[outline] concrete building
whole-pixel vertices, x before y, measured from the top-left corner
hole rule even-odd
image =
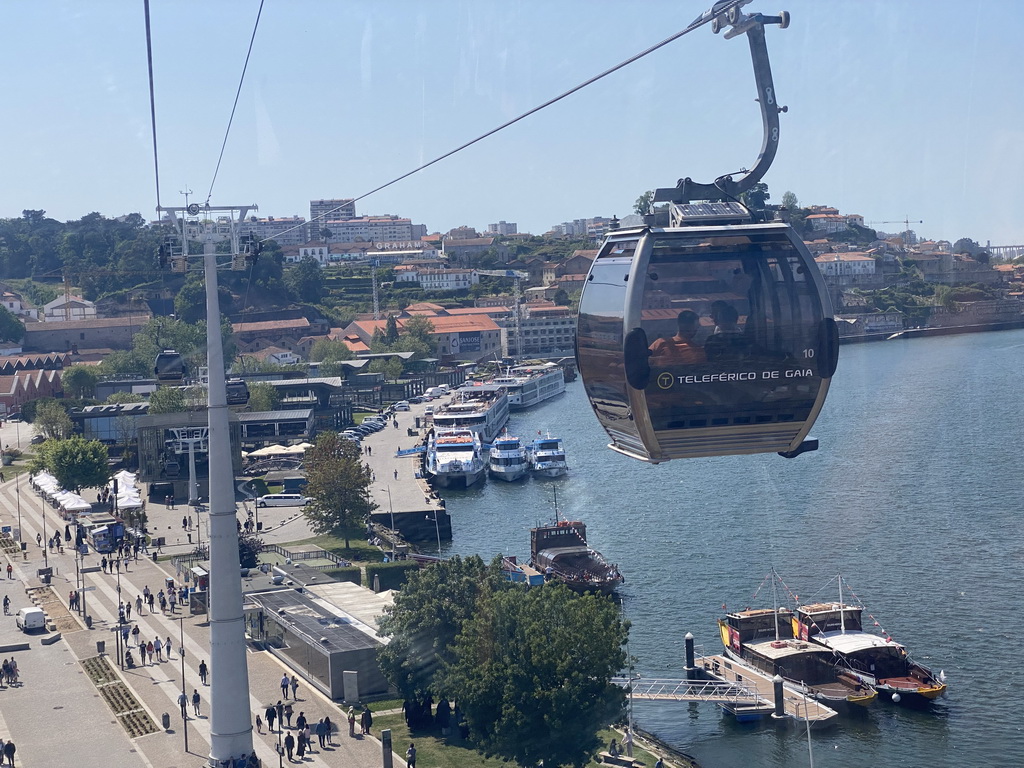
[[[95,349],[124,350],[131,349],[133,336],[147,321],[149,317],[133,317],[101,318],[72,321],[57,321],[28,324],[22,346],[26,352],[57,352]]]
[[[324,228],[324,222],[331,220],[335,221],[356,218],[355,199],[320,199],[318,200],[310,200],[310,223],[314,230],[318,231]]]
[[[271,217],[263,218],[251,217],[238,223],[238,232],[242,235],[255,235],[262,240],[271,239],[277,242],[281,247],[306,244],[310,239],[306,219],[299,216],[281,218]]]
[[[420,287],[428,291],[448,291],[467,290],[471,285],[479,284],[479,276],[476,271],[467,269],[437,269],[413,267],[396,271],[396,282],[412,282],[419,283]]]
[[[0,303],[11,313],[18,316],[35,320],[40,318],[38,309],[26,306],[21,295],[13,291],[3,290],[0,296]]]
[[[45,322],[55,322],[96,319],[97,315],[96,307],[94,303],[77,296],[60,296],[43,306],[44,314],[43,318]]]
[[[505,236],[510,235],[518,234],[517,224],[513,222],[507,222],[503,220],[488,225],[488,233]]]
[[[319,229],[328,229],[331,233],[329,243],[336,243],[412,241],[418,239],[418,234],[414,237],[414,227],[410,219],[391,215],[385,216],[368,216],[339,220],[327,220],[320,225]]]

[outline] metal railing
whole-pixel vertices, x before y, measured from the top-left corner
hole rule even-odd
[[[631,681],[626,677],[613,678],[612,682],[627,688],[632,682],[632,698],[647,700],[700,701],[742,704],[770,704],[770,702],[759,694],[755,687],[739,682],[708,680],[679,680],[635,678]]]

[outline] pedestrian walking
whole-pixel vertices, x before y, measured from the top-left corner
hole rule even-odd
[[[3,599],[3,611],[4,615],[9,615],[10,611],[10,601],[9,596],[5,595]]]
[[[301,731],[306,727],[307,721],[303,711],[300,711],[296,720],[296,726],[297,730]]]
[[[258,713],[255,718],[257,733],[262,734],[263,721],[260,715]]]
[[[7,565],[7,575],[8,579],[12,579],[13,577],[13,568],[10,562]]]
[[[397,481],[399,473],[397,467],[394,471],[394,477]]]
[[[313,752],[311,740],[311,732],[308,723],[302,730],[302,740],[305,742],[306,748],[309,752]]]
[[[189,526],[188,525],[188,521],[187,517],[183,516],[182,523],[183,530],[187,530]]]
[[[349,733],[351,738],[355,736],[355,726],[356,718],[353,707],[350,707],[348,714]]]
[[[130,621],[131,612],[132,608],[131,602],[127,602],[124,607],[126,620]]]
[[[138,644],[139,637],[140,633],[140,628],[138,624],[136,624],[131,631],[132,637],[134,643]]]
[[[204,659],[200,664],[198,669],[201,682],[204,686],[207,684],[208,667]]]
[[[13,767],[15,765],[14,761],[16,750],[15,743],[11,740],[7,740],[3,746],[3,756],[7,759],[9,766]]]
[[[410,742],[409,748],[407,749],[406,758],[407,768],[416,768],[416,749],[414,743]]]
[[[155,596],[151,591],[147,598],[147,603],[149,612],[152,613],[154,612]]]
[[[138,595],[135,601],[135,608],[137,615],[142,615],[143,600],[141,595]]]
[[[188,720],[187,707],[188,700],[186,695],[184,691],[178,695],[178,702],[180,707],[181,713],[183,720]]]
[[[365,706],[360,717],[361,735],[370,735],[370,732],[372,724],[372,715],[368,707]]]
[[[162,651],[164,646],[162,640],[157,636],[154,643],[154,648],[158,662],[163,662]]]
[[[292,734],[290,733],[286,735],[284,740],[284,744],[287,755],[289,762],[293,762],[293,752],[295,744],[295,740]]]
[[[290,684],[289,678],[286,673],[281,679],[280,686],[284,700],[288,698],[288,691]]]
[[[106,557],[105,556],[101,558],[101,567],[104,573],[107,573],[108,562]]]
[[[284,726],[283,709],[283,705],[280,699],[275,706],[275,710],[278,724],[279,731],[283,731]]]
[[[167,656],[167,660],[170,661],[172,652],[172,641],[169,635],[165,640],[164,648]]]
[[[177,593],[175,590],[171,590],[169,596],[169,600],[171,614],[176,612],[177,598]]]
[[[305,752],[305,743],[302,731],[300,730],[298,733],[296,748],[296,755],[301,762],[304,756]]]
[[[276,709],[274,705],[269,705],[265,711],[265,715],[270,733],[273,733],[274,727],[274,722],[276,718]]]
[[[292,694],[292,698],[297,701],[297,690],[299,683],[297,677],[293,674],[290,681],[290,685]]]
[[[151,664],[153,663],[153,658],[155,650],[153,642],[149,641],[146,645],[146,653],[148,657],[148,663]]]
[[[192,697],[192,701],[195,715],[198,717],[200,714],[200,707],[201,697],[197,690],[195,688]]]
[[[330,719],[329,716],[325,716],[324,721],[325,731],[325,735],[326,741],[329,746],[333,744],[332,740],[333,728],[333,724]]]
[[[316,732],[321,749],[326,748],[326,727],[323,719],[317,722]],[[353,710],[350,709],[350,736],[354,736],[354,728],[355,718]]]
[[[293,713],[293,708],[291,703],[286,703],[283,708],[283,712],[288,729],[291,728],[291,720]]]

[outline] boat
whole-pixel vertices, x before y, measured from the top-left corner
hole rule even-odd
[[[440,429],[468,429],[478,433],[482,442],[489,445],[502,432],[509,418],[509,407],[507,391],[503,386],[476,383],[464,385],[455,391],[451,401],[436,408],[432,416],[434,427]]]
[[[468,488],[483,478],[485,470],[482,442],[479,434],[469,429],[434,429],[428,439],[425,462],[428,478],[434,485],[446,488]]]
[[[509,406],[512,411],[522,410],[536,405],[560,394],[565,391],[565,379],[563,367],[555,363],[545,362],[534,364],[524,364],[511,367],[502,375],[492,378],[488,383],[505,387],[508,393]]]
[[[508,435],[506,432],[496,439],[489,450],[488,465],[489,473],[491,477],[511,482],[524,477],[528,474],[529,467],[526,450],[520,438]]]
[[[771,677],[779,675],[790,690],[810,696],[834,709],[840,706],[867,706],[877,698],[877,693],[872,687],[862,681],[828,648],[794,638],[792,634],[792,612],[785,608],[748,609],[731,612],[718,621],[721,638],[727,657],[752,667]]]
[[[888,634],[881,635],[863,630],[863,606],[843,603],[843,581],[840,577],[839,603],[816,603],[797,606],[792,618],[793,635],[797,638],[829,649],[845,662],[856,677],[896,703],[923,704],[942,696],[947,688],[944,672],[935,675],[931,669],[911,659],[906,647],[892,639]]]
[[[546,582],[563,583],[575,591],[611,594],[624,580],[616,565],[608,563],[600,553],[588,545],[585,524],[580,521],[559,520],[556,509],[556,523],[531,529],[531,566],[543,574]]]
[[[532,474],[544,477],[559,477],[567,474],[568,470],[565,454],[561,439],[553,437],[549,434],[545,437],[538,436],[527,449],[529,465]]]

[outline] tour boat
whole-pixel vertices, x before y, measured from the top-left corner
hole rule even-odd
[[[520,438],[511,436],[506,433],[497,438],[490,448],[488,466],[491,477],[511,482],[524,477],[528,474],[528,462],[526,450]]]
[[[509,405],[512,411],[525,409],[536,405],[560,394],[565,391],[565,380],[563,368],[554,362],[520,365],[509,368],[504,374],[491,379],[489,383],[505,387],[508,391]]]
[[[432,417],[435,428],[442,429],[468,429],[479,434],[482,442],[489,445],[502,432],[509,418],[509,407],[507,391],[504,387],[486,384],[467,384],[455,391],[451,401],[435,409]]]
[[[480,435],[469,429],[434,429],[428,440],[425,465],[428,477],[433,484],[445,488],[468,488],[483,478],[486,466],[483,457],[483,450]]]
[[[624,580],[616,565],[608,563],[598,551],[590,547],[587,541],[586,526],[583,522],[558,520],[556,511],[556,520],[554,524],[531,529],[531,566],[544,575],[547,582],[563,583],[572,589],[580,592],[591,591],[607,594],[613,592]]]
[[[552,437],[548,434],[547,438],[538,436],[527,449],[530,469],[534,475],[545,477],[559,477],[567,474],[568,470],[565,454],[561,439]]]

